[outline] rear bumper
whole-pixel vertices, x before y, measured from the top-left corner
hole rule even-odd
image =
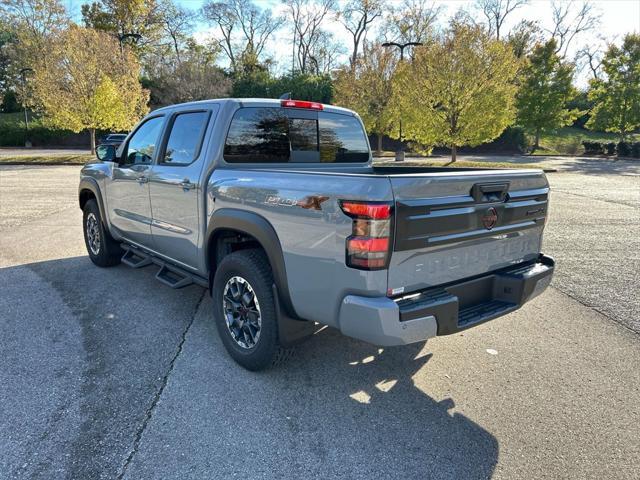
[[[423,341],[434,336],[452,334],[514,311],[544,291],[551,281],[555,263],[551,257],[541,255],[536,261],[503,269],[486,275],[427,290],[399,299],[383,297],[371,298],[350,295],[344,298],[340,309],[339,324],[343,334],[382,346],[400,345]]]

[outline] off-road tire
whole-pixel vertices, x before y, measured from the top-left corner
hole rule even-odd
[[[259,249],[247,249],[234,252],[224,257],[216,270],[212,288],[212,293],[214,309],[214,318],[220,338],[230,356],[243,367],[252,371],[262,370],[282,363],[291,356],[292,349],[283,347],[279,344],[278,331],[278,322],[273,294],[273,277],[270,265],[263,251]],[[240,277],[249,283],[259,304],[260,318],[260,334],[254,345],[249,348],[239,345],[228,328],[225,314],[223,297],[226,284],[234,277]]]
[[[120,263],[123,252],[119,243],[113,239],[104,225],[103,219],[101,218],[100,211],[95,199],[90,199],[86,203],[83,209],[83,230],[86,248],[92,262],[99,267],[109,267],[114,266]],[[90,230],[99,234],[99,240],[97,244],[90,238]],[[89,224],[94,227],[90,229]]]

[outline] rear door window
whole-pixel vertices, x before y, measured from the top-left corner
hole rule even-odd
[[[362,126],[356,117],[334,113],[302,111],[294,109],[248,107],[239,109],[232,120],[225,144],[224,157],[228,163],[288,163],[326,162],[367,162],[369,158],[369,146]]]
[[[176,116],[171,127],[171,132],[168,139],[163,158],[161,163],[171,165],[178,165],[182,166],[191,164],[199,155],[203,138],[207,125],[209,117],[209,112],[205,111],[193,112],[181,113]]]

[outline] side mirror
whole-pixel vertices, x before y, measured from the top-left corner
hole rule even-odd
[[[116,147],[113,145],[101,145],[96,148],[96,154],[97,158],[101,161],[108,162],[114,162],[116,159]]]

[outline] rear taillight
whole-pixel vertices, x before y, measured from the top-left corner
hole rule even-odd
[[[352,235],[346,239],[346,263],[349,267],[366,270],[377,270],[387,268],[390,256],[391,244],[391,225],[393,209],[391,203],[381,202],[363,202],[342,200],[340,204],[342,211],[352,219]]]

